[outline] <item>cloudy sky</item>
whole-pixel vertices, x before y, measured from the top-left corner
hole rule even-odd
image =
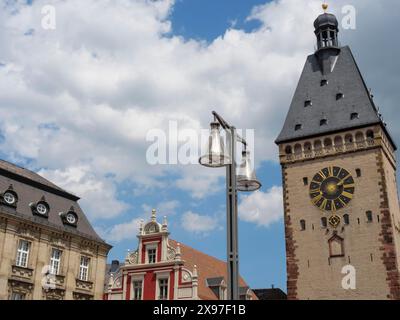
[[[198,131],[208,127],[214,109],[239,128],[255,130],[255,161],[258,177],[264,185],[259,192],[240,196],[240,271],[252,287],[262,288],[274,285],[286,289],[286,279],[280,172],[274,140],[280,131],[306,56],[314,51],[313,21],[321,11],[321,0],[285,0],[275,1],[255,0],[118,0],[56,0],[14,1],[0,0],[0,157],[34,170],[82,198],[80,203],[99,234],[114,246],[109,259],[123,259],[127,250],[136,248],[137,222],[149,218],[152,208],[156,208],[160,216],[167,216],[173,238],[225,260],[225,201],[223,168],[213,170],[194,165],[150,165],[146,159],[146,151],[151,144],[147,135],[154,128],[169,134],[171,120],[178,125],[179,130],[194,129]],[[341,21],[345,16],[342,11],[344,5],[353,5],[356,10],[356,28],[339,32],[341,43],[350,45],[368,84],[373,90],[376,101],[396,140],[400,142],[399,113],[396,102],[400,100],[399,79],[400,65],[397,61],[400,49],[396,31],[400,13],[400,2],[396,0],[335,0],[330,9]],[[56,20],[55,30],[43,28],[44,6],[51,4],[55,8]]]

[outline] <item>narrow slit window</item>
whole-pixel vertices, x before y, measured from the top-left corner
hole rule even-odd
[[[306,229],[306,221],[304,220],[300,220],[300,227],[301,231],[307,230]]]
[[[308,184],[308,179],[309,178],[305,177],[304,176],[303,181],[304,186],[307,186]]]
[[[356,169],[356,175],[357,177],[361,177],[362,176],[361,169]]]
[[[327,218],[326,217],[322,217],[321,220],[321,227],[323,228],[327,228]]]
[[[366,218],[368,223],[374,222],[373,221],[373,216],[371,211],[367,211],[366,214]]]
[[[344,222],[345,225],[349,225],[350,224],[349,215],[348,214],[344,214],[343,216]]]

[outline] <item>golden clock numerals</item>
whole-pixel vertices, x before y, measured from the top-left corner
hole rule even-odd
[[[352,200],[355,189],[354,179],[348,171],[340,167],[334,166],[330,166],[325,168],[324,168],[315,174],[310,184],[309,194],[314,205],[325,211],[336,211],[341,209],[348,205],[351,200]]]

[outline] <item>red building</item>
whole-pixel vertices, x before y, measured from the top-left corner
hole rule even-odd
[[[162,224],[157,222],[155,209],[153,210],[151,220],[145,224],[141,223],[138,235],[138,247],[136,251],[129,252],[123,264],[115,261],[108,267],[104,297],[105,300],[191,300],[197,299],[208,300],[223,300],[227,298],[226,279],[226,263],[222,261],[173,240],[169,238],[168,225],[165,217]],[[240,279],[240,298],[248,300],[258,298],[246,284],[243,279]]]

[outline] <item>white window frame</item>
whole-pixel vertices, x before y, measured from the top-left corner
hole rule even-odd
[[[170,298],[170,291],[171,287],[170,278],[170,274],[169,270],[168,272],[163,272],[157,273],[156,282],[156,293],[155,300],[160,300],[160,281],[163,280],[167,280],[167,296],[165,300],[169,300]]]
[[[150,259],[149,252],[151,250],[155,250],[155,259],[154,263],[151,263],[152,264],[157,263],[158,253],[158,243],[154,244],[148,244],[145,246],[146,250],[146,258],[145,260],[147,264],[150,264]]]
[[[49,267],[50,266],[49,270],[50,274],[55,275],[59,275],[60,269],[61,264],[62,250],[61,250],[57,248],[52,248],[51,250],[50,263]],[[57,252],[59,253],[58,257],[54,254]]]
[[[16,266],[20,267],[27,268],[29,259],[30,248],[31,244],[29,241],[22,239],[21,238],[18,242],[17,254],[16,261]],[[26,248],[25,249],[24,244],[26,244]]]
[[[82,281],[88,281],[89,277],[90,265],[91,260],[90,257],[85,256],[81,255],[80,262],[79,272],[78,279]]]
[[[132,300],[140,301],[139,300],[143,300],[143,295],[144,279],[142,278],[134,278],[136,279],[132,279],[132,296],[131,294]],[[135,283],[140,283],[140,298],[138,299],[136,296]]]

